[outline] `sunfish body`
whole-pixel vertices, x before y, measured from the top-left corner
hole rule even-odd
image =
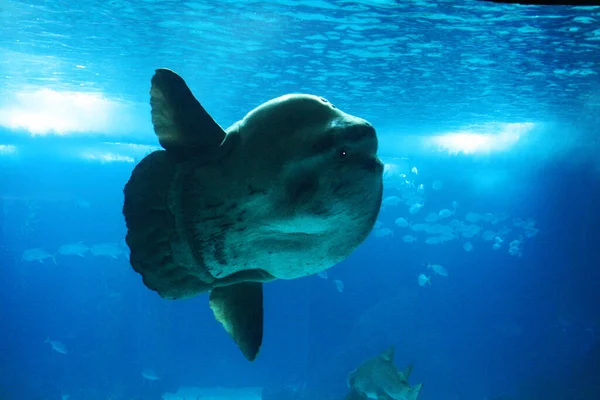
[[[311,95],[295,94],[279,97],[261,105],[226,130],[222,129],[197,101],[183,79],[170,70],[158,69],[152,79],[151,96],[152,119],[155,132],[163,149],[149,154],[136,166],[124,190],[125,198],[123,210],[128,230],[126,240],[131,251],[130,260],[133,269],[142,275],[145,285],[167,299],[191,297],[210,290],[210,305],[216,317],[238,345],[247,359],[254,360],[262,343],[263,327],[263,300],[262,283],[276,279],[291,279],[319,273],[345,259],[368,235],[374,225],[381,205],[383,165],[376,154],[378,144],[375,130],[368,122],[340,111],[324,99]]]
[[[417,400],[422,384],[415,385],[411,387],[408,382],[409,377],[412,370],[412,365],[403,371],[398,370],[393,363],[394,352],[394,348],[390,347],[383,353],[366,361],[356,369],[350,373],[348,380],[348,384],[350,391],[345,400],[365,400],[369,399],[382,400]]]

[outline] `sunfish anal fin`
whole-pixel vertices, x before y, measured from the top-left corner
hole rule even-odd
[[[249,361],[253,361],[256,357],[262,343],[263,331],[263,296],[262,283],[252,282],[245,282],[228,286],[218,287],[211,290],[210,297],[210,306],[213,311],[215,318],[219,321],[234,340],[244,355]]]
[[[185,153],[194,150],[206,150],[218,148],[224,140],[226,133],[213,119],[197,100],[183,79],[173,71],[166,69],[157,69],[151,81],[150,99],[152,120],[155,132],[162,147],[168,151]]]

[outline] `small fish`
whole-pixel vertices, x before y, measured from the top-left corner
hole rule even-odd
[[[141,372],[142,377],[148,380],[152,381],[156,381],[160,379],[160,378],[153,370],[149,369],[146,369]]]
[[[420,286],[425,287],[427,284],[427,286],[431,286],[431,279],[430,277],[425,275],[426,274],[420,274],[418,277],[418,282]]]
[[[67,244],[60,246],[58,253],[62,255],[76,255],[82,257],[84,257],[84,253],[85,253],[90,250],[88,249],[90,248],[85,245],[84,245],[82,241],[79,241],[79,242]]]
[[[412,173],[416,175],[418,175],[418,171],[417,167],[412,167],[411,172]]]
[[[532,227],[528,227],[524,229],[525,236],[529,238],[530,238],[536,235],[539,231],[538,229]]]
[[[414,224],[410,227],[412,231],[417,232],[422,232],[427,230],[429,226],[430,225],[424,224]]]
[[[427,268],[430,269],[432,269],[434,273],[435,273],[438,275],[447,277],[448,276],[448,272],[443,266],[436,264],[428,264]]]
[[[328,274],[326,270],[324,271],[322,271],[317,274],[320,278],[325,279],[325,280],[328,279]]]
[[[417,241],[417,238],[415,236],[409,235],[404,235],[402,238],[402,240],[406,243],[413,243]]]
[[[402,202],[402,201],[399,197],[395,196],[389,196],[385,198],[384,198],[382,202],[382,205],[387,206],[396,206]]]
[[[524,222],[524,221],[519,218],[514,218],[513,220],[513,224],[515,227],[519,227],[523,226]]]
[[[415,214],[419,212],[420,210],[424,205],[425,204],[418,203],[414,203],[409,209],[409,213],[411,214]]]
[[[510,248],[518,248],[520,246],[521,242],[519,240],[515,239],[516,240],[511,241],[509,245]]]
[[[52,350],[64,355],[68,354],[65,344],[59,341],[51,341],[48,337],[45,341],[45,343],[49,343],[51,346]]]
[[[439,244],[443,242],[439,236],[431,236],[433,237],[428,237],[425,241],[425,243],[430,244]]]
[[[452,233],[444,233],[440,235],[439,238],[442,243],[453,240],[454,239],[458,237]]]
[[[433,189],[438,191],[442,189],[443,187],[443,185],[441,181],[439,180],[434,180],[432,187]]]
[[[454,212],[448,209],[443,209],[439,211],[439,218],[441,219],[445,219],[453,215],[454,213]]]
[[[496,235],[494,231],[488,230],[486,230],[482,235],[482,239],[486,241],[490,241],[494,239],[495,235]]]
[[[408,221],[404,218],[400,217],[395,220],[395,223],[398,227],[403,228],[408,227],[409,225]]]
[[[116,243],[101,243],[95,245],[91,247],[90,252],[95,256],[104,256],[111,257],[117,259],[120,255],[124,254],[124,250]]]
[[[474,223],[478,222],[481,218],[481,215],[476,213],[470,212],[466,214],[465,219],[465,220],[469,222]]]
[[[520,247],[512,247],[512,245],[509,249],[509,254],[513,256],[521,257],[522,254],[519,248]]]
[[[438,221],[439,217],[440,216],[436,213],[431,212],[426,216],[425,221],[429,223],[434,223]]]
[[[417,193],[422,195],[423,193],[424,195],[425,190],[425,186],[423,184],[419,184],[417,187]]]
[[[342,293],[344,289],[344,283],[340,280],[334,280],[334,283],[338,292]]]
[[[496,244],[492,245],[493,250],[499,250],[501,248],[501,244],[499,243],[494,243]]]
[[[463,249],[468,252],[472,251],[474,247],[470,242],[465,242],[463,246]]]
[[[375,236],[379,238],[388,236],[392,235],[393,237],[393,232],[391,229],[387,228],[379,228],[381,229],[376,229],[373,231]]]
[[[22,260],[30,262],[33,261],[37,261],[43,264],[45,259],[50,258],[53,260],[54,264],[57,264],[54,255],[47,252],[41,248],[30,249],[25,251],[22,256]]]

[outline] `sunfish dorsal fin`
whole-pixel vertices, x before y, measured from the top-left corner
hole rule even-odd
[[[151,81],[150,99],[152,120],[155,132],[161,145],[165,150],[175,152],[188,152],[192,150],[200,151],[213,150],[219,147],[226,135],[225,131],[219,126],[197,100],[183,79],[173,71],[166,69],[157,69]]]
[[[394,358],[394,346],[392,345],[384,351],[381,355],[382,358],[387,361],[393,362]]]

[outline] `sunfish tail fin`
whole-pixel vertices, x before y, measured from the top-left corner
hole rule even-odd
[[[127,228],[126,242],[130,250],[130,263],[135,271],[141,274],[145,285],[165,297],[170,297],[170,287],[174,278],[172,272],[179,267],[174,263],[170,244],[171,238],[176,235],[175,218],[168,208],[168,197],[171,185],[176,169],[176,165],[165,151],[159,150],[148,155],[138,163],[132,172],[131,176],[124,188],[124,199],[123,212]]]

